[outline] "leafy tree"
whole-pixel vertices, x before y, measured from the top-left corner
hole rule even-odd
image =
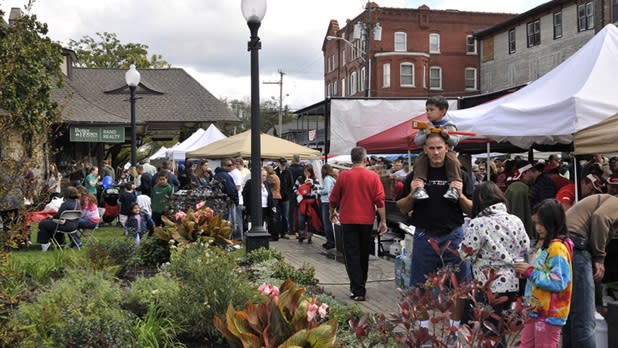
[[[226,134],[232,134],[234,126],[237,133],[251,129],[251,106],[248,100],[243,101],[235,99],[230,101],[224,99],[223,102],[227,104],[230,109],[241,119],[240,125],[229,126],[226,130]],[[271,100],[265,100],[260,105],[260,128],[262,132],[266,133],[274,127],[278,130],[278,124],[279,106],[278,102]],[[288,113],[288,108],[286,105],[283,110],[283,116],[282,121],[284,124],[295,119],[296,118]]]
[[[4,228],[9,233],[0,233],[0,246],[17,247],[25,244],[27,234],[20,230],[18,221],[23,215],[21,203],[25,194],[34,199],[46,199],[35,193],[34,174],[29,168],[39,168],[43,162],[43,145],[47,140],[48,133],[61,121],[60,106],[51,100],[51,95],[54,84],[61,86],[63,76],[61,70],[62,56],[61,47],[50,40],[46,35],[48,31],[47,25],[37,21],[36,16],[25,15],[9,25],[0,25],[0,135],[0,165],[2,169],[0,184],[0,211],[15,210],[12,221],[4,221]],[[28,12],[32,5],[32,1],[25,7]],[[31,181],[26,182],[25,178],[26,172]],[[0,17],[5,14],[0,9]]]
[[[77,53],[79,64],[84,67],[95,68],[115,68],[128,69],[130,64],[135,64],[137,68],[168,68],[171,66],[168,62],[164,60],[160,54],[153,54],[148,57],[148,46],[140,43],[132,43],[122,44],[115,33],[110,33],[106,32],[102,33],[96,32],[98,40],[89,36],[84,36],[80,40],[76,41],[72,39],[69,42],[69,48],[73,50]]]

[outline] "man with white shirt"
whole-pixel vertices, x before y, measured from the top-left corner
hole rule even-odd
[[[243,180],[243,176],[239,167],[239,162],[236,158],[233,163],[233,169],[227,173],[229,173],[233,180],[238,193],[239,203],[235,207],[235,219],[233,222],[233,230],[232,239],[237,240],[242,240],[243,234],[243,216],[242,212],[244,204],[242,195],[242,191],[244,182]],[[242,158],[240,158],[240,162],[242,163]]]

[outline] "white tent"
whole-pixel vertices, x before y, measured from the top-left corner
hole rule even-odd
[[[156,152],[149,157],[150,160],[154,160],[167,157],[166,156],[166,154],[168,150],[169,149],[164,146],[161,146]]]
[[[205,131],[201,128],[199,129],[183,142],[168,150],[167,154],[167,158],[176,161],[185,159],[185,153],[196,150],[216,141],[226,138],[226,136],[212,123]]]
[[[523,148],[527,148],[534,144],[566,144],[573,141],[573,134],[579,131],[602,121],[618,112],[618,90],[614,87],[618,72],[618,28],[610,23],[579,50],[557,67],[527,86],[514,93],[493,101],[473,108],[452,111],[448,113],[460,130],[477,132],[481,135],[501,141],[506,141]]]

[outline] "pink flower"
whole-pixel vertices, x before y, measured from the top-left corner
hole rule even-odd
[[[214,215],[214,210],[208,207],[204,210],[203,215],[205,217],[210,217]]]
[[[196,208],[197,210],[201,209],[205,206],[206,202],[205,201],[201,201],[203,202],[200,202],[196,204]]]
[[[326,303],[322,303],[319,307],[318,309],[318,313],[319,313],[321,319],[324,319],[327,315],[327,311],[329,307]]]
[[[179,212],[176,212],[174,216],[176,221],[179,221],[185,218],[186,218],[186,213],[182,211],[177,211]]]
[[[308,301],[307,317],[307,321],[311,323],[314,319],[319,309],[319,308],[317,304],[317,299],[313,299],[312,303]]]

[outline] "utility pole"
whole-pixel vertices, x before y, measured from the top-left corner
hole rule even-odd
[[[286,74],[280,69],[279,68],[278,72],[280,75],[280,80],[278,81],[266,81],[262,83],[267,84],[278,84],[280,89],[279,103],[278,120],[278,135],[281,139],[282,137],[282,115],[283,107],[282,109],[283,93],[282,94],[283,86],[283,76]]]

